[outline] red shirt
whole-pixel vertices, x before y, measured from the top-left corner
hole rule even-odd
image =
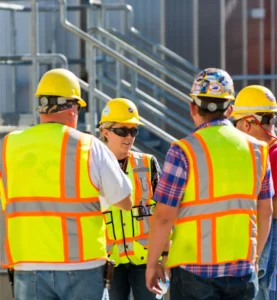
[[[277,143],[274,143],[269,149],[269,156],[271,167],[273,181],[275,193],[275,197],[277,197]]]

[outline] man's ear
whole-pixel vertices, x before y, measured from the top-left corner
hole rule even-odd
[[[198,112],[198,108],[196,104],[193,102],[192,102],[188,105],[190,106],[190,110],[191,116],[195,116]]]
[[[233,108],[234,108],[233,104],[230,104],[228,108],[227,109],[227,114],[226,115],[227,119],[230,119],[231,117],[232,111],[233,113]]]

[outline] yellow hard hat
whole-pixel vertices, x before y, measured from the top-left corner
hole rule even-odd
[[[252,85],[244,88],[239,92],[234,103],[233,111],[232,116],[240,115],[242,114],[246,115],[247,114],[251,114],[261,112],[267,112],[271,113],[273,112],[277,112],[277,105],[275,97],[271,91],[267,88],[263,86],[257,85]]]
[[[77,99],[80,106],[85,108],[86,103],[81,97],[81,91],[78,79],[71,71],[64,69],[52,69],[44,74],[41,79],[37,87],[37,92],[36,90],[35,96],[55,96],[62,97],[70,99]]]
[[[229,74],[225,71],[220,69],[214,68],[207,68],[199,73],[196,77],[193,84],[190,95],[193,99],[198,96],[216,98],[230,100],[235,100],[234,93],[234,88],[233,81]]]
[[[144,125],[139,119],[139,114],[136,105],[131,101],[127,99],[121,98],[117,98],[109,101],[104,108],[102,112],[101,119],[99,123],[100,124],[107,122],[126,123],[140,125]]]

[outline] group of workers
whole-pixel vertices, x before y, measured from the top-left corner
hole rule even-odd
[[[107,260],[114,261],[115,266],[109,294],[110,300],[130,300],[132,296],[136,300],[153,300],[162,292],[160,282],[166,282],[166,276],[170,278],[170,300],[193,299],[197,300],[242,299],[276,300],[277,250],[277,140],[275,132],[277,106],[274,94],[265,87],[256,85],[244,87],[235,98],[233,82],[229,74],[222,69],[210,68],[202,71],[196,76],[191,92],[190,113],[196,128],[192,134],[172,144],[166,156],[162,172],[154,155],[131,151],[138,132],[138,126],[142,125],[137,108],[131,100],[119,98],[108,101],[102,112],[99,129],[100,138],[76,130],[79,110],[87,104],[81,97],[78,79],[72,72],[64,69],[53,69],[44,74],[37,87],[39,124],[24,130],[8,133],[0,142],[0,192],[3,214],[5,221],[1,228],[5,233],[2,267],[14,269],[14,299],[19,300],[69,300],[102,299],[107,271]],[[231,115],[235,121],[230,122]]]

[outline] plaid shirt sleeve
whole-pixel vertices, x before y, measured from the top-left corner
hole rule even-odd
[[[166,156],[160,180],[156,188],[153,200],[173,207],[178,207],[183,197],[186,183],[188,179],[189,163],[187,158],[185,154],[182,150],[178,145],[173,145],[169,150]]]
[[[273,197],[275,192],[274,193],[274,188],[272,176],[269,160],[268,158],[267,164],[267,168],[262,184],[260,192],[258,196],[258,200],[262,200],[269,199]]]

